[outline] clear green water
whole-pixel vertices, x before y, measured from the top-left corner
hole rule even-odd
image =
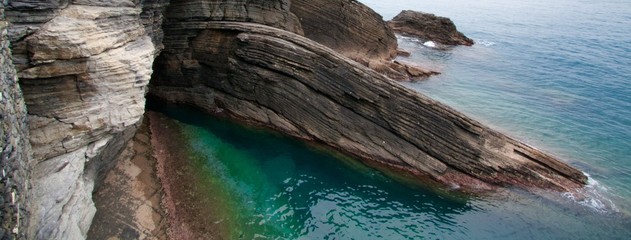
[[[191,109],[169,105],[160,107],[159,111],[179,122],[185,141],[181,144],[188,149],[195,160],[191,164],[202,169],[212,191],[207,197],[216,203],[208,208],[220,208],[217,224],[231,232],[224,238],[259,239],[624,239],[631,235],[631,221],[623,215],[612,213],[599,213],[571,202],[553,201],[554,195],[545,198],[518,192],[488,196],[461,196],[445,193],[439,193],[399,180],[394,180],[383,173],[365,166],[351,159],[337,157],[290,138],[283,137],[265,130],[249,128],[208,116]]]

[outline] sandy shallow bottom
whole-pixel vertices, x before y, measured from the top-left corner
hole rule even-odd
[[[151,141],[155,157],[157,161],[157,175],[161,181],[164,193],[162,204],[167,213],[168,219],[168,239],[217,239],[230,238],[228,235],[229,229],[220,217],[221,205],[210,196],[215,195],[212,187],[205,183],[203,175],[200,171],[200,166],[196,164],[188,149],[187,141],[182,134],[180,127],[175,121],[159,113],[149,111],[146,116],[150,119]]]
[[[196,165],[190,162],[191,157],[187,150],[184,139],[176,122],[159,113],[148,111],[143,124],[117,161],[116,165],[108,174],[103,184],[93,196],[97,211],[90,230],[86,239],[105,239],[109,240],[126,239],[217,239],[229,238],[229,230],[223,220],[218,218],[217,209],[218,205],[207,195],[212,195],[212,189],[198,179],[199,172]]]
[[[152,156],[151,137],[146,117],[144,122],[117,161],[116,165],[107,175],[103,184],[93,196],[97,211],[86,239],[105,239],[109,240],[122,239],[167,239],[167,219],[161,203],[163,194],[161,186],[156,173],[156,159]]]

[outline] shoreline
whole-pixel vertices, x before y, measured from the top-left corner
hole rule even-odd
[[[100,188],[92,194],[97,210],[87,236],[88,239],[106,239],[110,240],[123,239],[221,239],[229,235],[229,229],[223,226],[230,222],[216,217],[220,206],[207,197],[213,190],[199,180],[193,158],[185,148],[183,135],[176,122],[157,112],[147,111],[144,116],[142,124],[116,161],[116,165],[110,170]]]
[[[194,165],[195,159],[190,155],[185,147],[185,140],[180,128],[176,122],[157,112],[147,111],[145,116],[150,119],[150,127],[152,134],[151,142],[156,160],[157,176],[161,181],[164,194],[162,200],[162,204],[167,214],[168,222],[167,239],[221,239],[229,235],[229,230],[225,226],[224,219],[218,219],[220,203],[214,202],[210,197],[213,189],[208,187],[204,180],[199,178],[199,167]]]
[[[116,238],[100,237],[94,237],[92,228],[87,238],[94,239],[219,239],[237,237],[234,233],[234,216],[227,212],[225,206],[210,194],[221,194],[214,185],[210,185],[201,177],[204,170],[199,167],[199,160],[186,146],[186,134],[176,120],[172,119],[161,113],[152,111],[147,111],[145,118],[144,132],[150,133],[144,138],[140,128],[132,143],[134,153],[147,153],[136,144],[140,138],[146,142],[150,142],[149,149],[149,154],[154,157],[151,165],[142,165],[151,167],[155,172],[151,175],[161,188],[159,205],[163,212],[162,219],[157,222],[154,216],[135,219],[141,221],[159,223],[163,235],[154,236],[140,232],[136,235],[132,234],[134,229],[127,226],[117,230]],[[390,177],[404,182],[418,180],[414,175],[410,175],[387,166],[376,166],[359,160],[368,167],[384,173]],[[528,198],[529,193],[506,191],[492,191],[498,194],[492,199],[519,199],[523,197]],[[437,193],[456,198],[463,196],[441,188],[436,189],[424,184],[419,184]],[[559,199],[546,194],[541,194],[539,198],[556,204],[568,203],[567,199]],[[342,153],[329,148],[306,143],[319,150],[343,157]],[[121,159],[112,172],[120,172],[121,166],[127,167],[127,171],[135,171],[133,166],[129,169],[130,164]],[[110,223],[102,224],[95,218],[93,228],[109,229],[114,224]],[[119,205],[129,205],[129,202],[118,202]],[[135,163],[135,156],[129,162]],[[131,210],[132,215],[139,210]],[[579,213],[585,213],[583,208]],[[103,212],[100,208],[98,215]]]
[[[137,132],[118,158],[114,167],[107,175],[101,187],[92,195],[97,210],[87,236],[88,239],[156,239],[160,240],[167,239],[167,219],[161,200],[163,195],[162,186],[156,174],[156,163],[150,141],[152,135],[149,129],[149,120],[145,117]]]

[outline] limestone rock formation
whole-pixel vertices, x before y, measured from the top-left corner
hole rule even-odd
[[[474,41],[470,39],[460,32],[457,29],[454,23],[448,18],[437,16],[433,14],[420,12],[409,10],[404,10],[387,23],[396,32],[403,35],[417,37],[426,41],[431,41],[446,45],[463,45],[470,46],[474,44]]]
[[[548,188],[562,190],[577,188],[586,182],[586,177],[579,171],[537,150],[490,129],[444,105],[406,88],[326,47],[296,34],[257,24],[228,22],[172,23],[164,27],[167,33],[188,28],[188,32],[197,34],[165,50],[156,62],[150,93],[168,101],[195,105],[211,112],[222,113],[232,117],[267,126],[296,137],[325,144],[363,159],[377,162],[424,176],[428,179],[457,188],[476,191],[494,186],[516,185],[526,188]]]
[[[393,31],[386,23],[380,15],[365,5],[355,0],[293,0],[291,6],[291,12],[297,16],[303,28],[305,37],[324,45],[354,60],[395,80],[419,80],[438,73],[437,72],[425,70],[420,67],[391,61],[397,54],[397,40]],[[416,69],[410,72],[406,69]]]
[[[31,220],[27,235],[31,239],[81,239],[85,237],[95,211],[91,197],[94,186],[111,166],[113,161],[133,134],[144,112],[146,86],[150,78],[153,60],[158,51],[153,42],[160,40],[160,30],[155,29],[161,20],[156,14],[167,1],[146,1],[152,4],[143,6],[128,0],[110,1],[40,1],[14,0],[7,7],[7,17],[11,24],[10,34],[19,77],[28,111],[30,130],[30,141],[33,151],[32,173],[30,181],[32,188],[29,203],[31,207]]]

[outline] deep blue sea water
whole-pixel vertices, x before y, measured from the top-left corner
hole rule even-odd
[[[566,195],[553,193],[537,195],[518,191],[478,196],[466,196],[433,191],[406,181],[395,180],[387,174],[367,167],[351,159],[340,158],[300,142],[259,129],[243,127],[179,107],[166,107],[161,110],[178,121],[193,153],[207,160],[207,175],[221,184],[219,189],[233,208],[229,220],[215,223],[231,222],[232,234],[224,238],[261,239],[631,239],[631,74],[631,3],[623,1],[573,1],[569,0],[506,2],[495,0],[467,1],[391,1],[363,1],[389,20],[402,9],[421,10],[452,18],[462,32],[478,42],[472,47],[457,47],[446,50],[429,49],[413,39],[400,38],[400,46],[412,52],[411,58],[401,58],[444,73],[424,81],[405,85],[426,94],[510,135],[558,156],[588,173],[592,181],[586,189],[587,199],[576,200]]]
[[[597,193],[613,201],[613,206],[604,202],[597,207],[631,211],[631,140],[631,26],[631,0],[588,1],[582,0],[529,1],[467,0],[433,1],[421,0],[409,1],[401,0],[381,1],[365,0],[364,2],[388,20],[404,9],[424,11],[451,18],[460,31],[477,42],[473,47],[458,47],[448,50],[437,50],[425,47],[414,39],[400,38],[400,46],[414,53],[411,57],[402,59],[440,70],[443,74],[425,81],[406,85],[453,107],[481,121],[530,144],[559,156],[589,174],[599,189]]]

